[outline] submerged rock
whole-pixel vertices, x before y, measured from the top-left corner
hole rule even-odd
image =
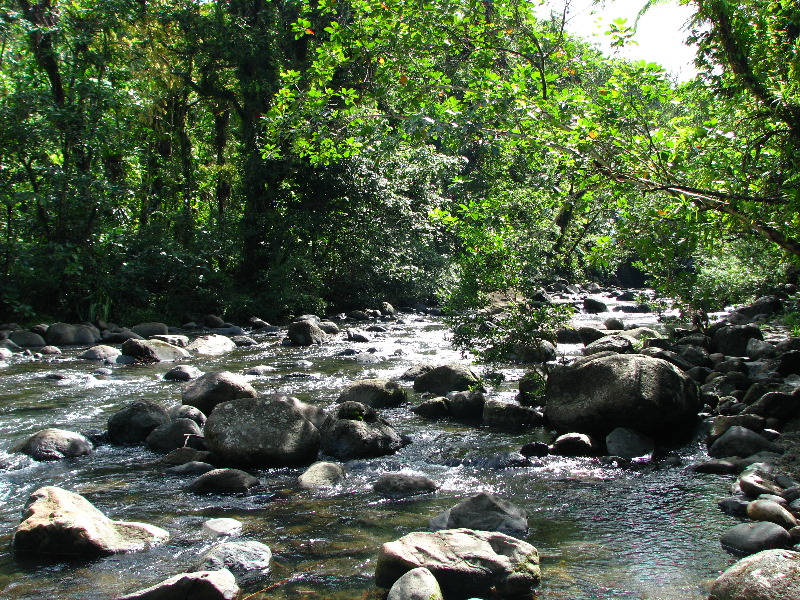
[[[170,535],[162,529],[145,523],[113,521],[107,517],[82,496],[54,486],[37,489],[30,497],[25,507],[23,520],[14,534],[13,547],[16,552],[29,553],[67,558],[72,557],[91,557],[109,555],[120,552],[141,550],[149,546],[164,543]]]
[[[486,531],[497,531],[515,537],[521,537],[527,534],[528,528],[527,512],[504,499],[486,492],[482,492],[466,500],[430,519],[429,528],[434,531],[445,529],[453,529],[462,528]]]

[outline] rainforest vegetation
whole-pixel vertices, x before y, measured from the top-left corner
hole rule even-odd
[[[697,45],[697,77],[677,83],[657,65],[609,57],[564,30],[565,11],[545,17],[526,0],[1,0],[0,22],[0,320],[24,320],[50,315],[62,318],[131,320],[209,312],[274,319],[296,312],[360,307],[376,301],[443,301],[455,308],[478,307],[492,292],[514,290],[526,297],[553,280],[613,282],[621,267],[636,265],[661,293],[710,310],[791,278],[800,248],[800,5],[792,0],[679,0],[695,10],[687,35]],[[632,30],[617,22],[609,33],[616,45],[628,43]]]

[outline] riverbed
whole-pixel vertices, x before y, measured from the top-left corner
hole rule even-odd
[[[192,478],[167,474],[158,454],[141,447],[100,446],[92,456],[41,464],[6,451],[46,426],[82,432],[105,428],[108,417],[132,400],[147,399],[168,406],[180,403],[181,384],[162,380],[172,364],[113,366],[109,375],[94,372],[100,365],[76,358],[83,349],[65,349],[63,354],[49,359],[11,358],[0,370],[0,460],[6,467],[0,475],[0,595],[9,600],[56,598],[63,600],[106,600],[151,585],[186,569],[214,542],[202,534],[202,523],[212,517],[232,517],[243,522],[243,538],[267,543],[275,557],[267,591],[247,590],[254,599],[329,599],[380,598],[372,580],[379,545],[415,530],[426,530],[428,519],[481,490],[499,495],[528,511],[530,532],[526,539],[541,553],[542,581],[536,596],[542,600],[705,600],[712,581],[736,560],[722,551],[718,539],[732,522],[716,508],[716,499],[725,495],[728,477],[690,472],[685,466],[705,455],[700,442],[662,452],[672,458],[628,469],[604,466],[600,460],[551,457],[534,459],[530,466],[495,471],[451,463],[516,450],[529,441],[551,441],[551,432],[538,428],[519,433],[495,431],[475,424],[424,420],[405,407],[380,412],[398,431],[411,437],[412,443],[393,456],[347,462],[348,478],[326,493],[301,490],[295,481],[302,469],[287,468],[253,471],[263,484],[247,496],[197,496],[186,489]],[[204,371],[225,370],[240,373],[259,364],[276,368],[265,376],[248,378],[261,394],[280,392],[323,407],[332,406],[343,387],[363,377],[397,378],[410,366],[421,363],[471,362],[450,346],[448,328],[437,318],[407,312],[367,343],[348,342],[343,334],[313,349],[282,346],[280,336],[255,335],[256,346],[238,348],[224,356],[195,358],[188,362]],[[54,562],[14,555],[9,544],[29,493],[44,485],[56,485],[81,494],[112,519],[146,522],[170,531],[171,540],[162,547],[90,561]],[[372,491],[372,483],[384,472],[423,473],[441,485],[436,494],[397,501],[385,500]],[[507,380],[488,396],[513,400],[515,387],[524,370],[509,364],[501,369]],[[366,366],[338,353],[349,348],[374,351],[377,362]],[[654,315],[628,315],[626,322],[652,326]],[[582,323],[597,322],[610,315],[582,316]],[[577,348],[559,347],[564,354],[576,353]]]

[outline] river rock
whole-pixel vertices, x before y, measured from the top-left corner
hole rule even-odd
[[[476,375],[467,367],[462,365],[451,364],[437,367],[414,378],[413,389],[418,392],[429,392],[441,396],[445,396],[450,392],[476,389],[480,386],[480,382]]]
[[[182,390],[182,403],[198,408],[202,413],[209,415],[216,406],[221,403],[244,398],[254,398],[258,395],[255,389],[242,376],[226,371],[212,371],[204,374],[188,383]]]
[[[754,523],[743,523],[732,528],[721,537],[721,544],[725,550],[734,554],[747,555],[770,549],[784,549],[790,547],[792,542],[791,536],[786,529],[774,523],[763,521]]]
[[[184,447],[172,451],[159,459],[159,462],[168,465],[182,465],[193,461],[214,464],[218,463],[218,458],[214,457],[213,453],[206,450],[200,450],[192,448]]]
[[[94,557],[139,550],[165,542],[170,537],[167,532],[157,527],[143,523],[112,521],[80,495],[52,486],[37,489],[30,497],[24,509],[24,518],[14,534],[13,547],[16,552],[62,557]]]
[[[450,392],[446,397],[449,415],[457,419],[478,419],[482,418],[486,401],[484,392],[476,390],[474,391],[464,391]]]
[[[775,523],[788,530],[798,525],[796,518],[785,508],[776,502],[769,500],[759,499],[749,503],[746,512],[747,516],[754,521],[765,521]]]
[[[379,587],[389,588],[405,573],[420,566],[429,569],[439,583],[445,597],[459,598],[486,597],[495,592],[501,596],[527,596],[540,580],[539,559],[537,550],[529,544],[498,532],[477,531],[466,529],[456,529],[434,532],[413,532],[395,541],[383,544],[378,556],[375,573],[376,583]]]
[[[193,406],[185,405],[173,405],[166,410],[171,420],[181,419],[181,418],[194,420],[201,429],[205,424],[207,417],[200,410]]]
[[[79,433],[55,428],[48,428],[35,433],[20,445],[12,449],[12,452],[19,452],[27,455],[38,461],[52,461],[91,454],[94,447],[90,440]]]
[[[176,475],[189,475],[198,476],[209,472],[218,467],[205,462],[195,461],[191,461],[166,469],[165,472]]]
[[[428,528],[434,531],[445,529],[453,529],[462,528],[486,531],[497,531],[515,537],[527,536],[528,528],[527,512],[510,502],[487,492],[482,492],[463,501],[451,508],[430,519]]]
[[[374,491],[380,495],[387,498],[396,499],[422,494],[431,493],[438,489],[438,484],[426,476],[397,473],[387,473],[382,475],[372,486]]]
[[[171,421],[164,408],[150,401],[139,400],[129,404],[111,416],[108,420],[108,438],[112,444],[126,445],[143,443],[155,428]]]
[[[428,569],[423,567],[418,567],[407,572],[398,579],[392,586],[387,596],[386,600],[444,600],[440,587],[436,579]]]
[[[404,446],[404,441],[396,431],[370,407],[356,402],[346,402],[338,406],[335,414],[330,415],[320,431],[322,452],[339,460],[349,460],[357,458],[368,458],[392,454]]]
[[[718,328],[715,332],[712,339],[712,346],[714,350],[727,356],[743,357],[747,355],[747,346],[750,339],[763,339],[763,335],[759,327],[752,325],[731,325]]]
[[[617,427],[628,427],[654,437],[675,434],[694,424],[701,406],[695,383],[672,364],[666,361],[641,355],[623,355],[613,354],[586,358],[578,361],[572,366],[554,369],[548,378],[545,396],[545,416],[556,429],[563,431],[574,431],[604,436]]]
[[[765,550],[741,560],[725,571],[713,584],[708,600],[787,600],[800,598],[800,553],[788,550]]]
[[[19,346],[25,348],[37,348],[44,347],[46,344],[45,340],[41,335],[25,330],[14,330],[9,335],[7,338]]]
[[[243,587],[248,587],[260,581],[269,576],[272,557],[271,549],[261,542],[249,540],[247,541],[230,541],[221,543],[213,547],[200,557],[190,568],[196,571],[227,569],[234,575],[238,584]]]
[[[163,335],[154,335],[151,339],[162,341],[170,344],[177,347],[184,348],[184,349],[189,345],[190,341],[189,337],[185,335],[171,334],[165,334]]]
[[[308,489],[315,489],[332,487],[344,479],[346,475],[344,467],[340,464],[323,461],[319,461],[314,463],[302,474],[298,478],[298,482],[301,488]]]
[[[221,518],[215,518],[206,520],[202,526],[203,534],[213,538],[224,537],[237,537],[241,535],[243,530],[243,525],[241,521],[231,518],[223,517]]]
[[[203,324],[207,327],[212,329],[219,328],[225,326],[225,321],[220,317],[216,315],[212,314],[208,314],[203,317]]]
[[[159,322],[145,322],[131,327],[130,330],[143,338],[148,338],[159,335],[169,335],[169,329],[166,324]]]
[[[344,389],[336,400],[337,403],[352,401],[361,403],[374,408],[391,408],[400,406],[406,402],[405,391],[395,382],[385,379],[365,379],[351,384]]]
[[[246,493],[252,488],[260,485],[259,480],[251,475],[238,469],[227,468],[210,470],[196,479],[189,485],[189,490],[198,494],[239,494]]]
[[[439,418],[449,416],[450,414],[448,400],[444,397],[436,397],[424,400],[419,404],[411,408],[411,411],[420,416],[427,418]]]
[[[199,337],[187,345],[186,350],[195,354],[209,356],[221,355],[230,352],[236,348],[236,343],[226,336],[215,334],[211,334]]]
[[[427,363],[421,363],[408,368],[401,376],[400,379],[404,381],[414,381],[418,377],[429,372],[434,370],[436,368],[434,365]]]
[[[320,432],[298,409],[280,398],[241,398],[219,404],[208,418],[205,428],[205,437],[209,450],[232,464],[247,465],[260,468],[309,464],[315,460],[320,447]]]
[[[119,349],[111,346],[103,345],[98,345],[90,348],[78,355],[77,358],[86,360],[97,361],[101,361],[111,363],[115,362],[118,356],[122,354]]]
[[[75,325],[64,323],[54,323],[48,327],[45,336],[46,344],[58,346],[83,345],[91,346],[95,344],[99,339],[90,328],[82,325]]]
[[[233,600],[238,597],[240,591],[233,574],[226,569],[215,571],[201,571],[176,575],[153,586],[115,599],[116,600]]]
[[[561,435],[555,439],[550,449],[552,455],[577,457],[586,456],[594,456],[599,454],[599,447],[596,441],[590,435],[574,432]]]
[[[166,453],[178,448],[188,445],[192,438],[202,438],[202,431],[198,425],[194,420],[187,418],[177,418],[155,428],[148,436],[145,441],[148,447],[154,451]]]
[[[756,472],[744,472],[737,480],[736,484],[741,491],[750,498],[757,498],[763,494],[780,494],[781,488],[768,478]]]
[[[612,352],[620,354],[630,354],[634,352],[634,339],[626,335],[608,335],[589,344],[583,350],[583,355],[588,356],[598,354],[601,352]]]
[[[722,415],[714,417],[711,430],[707,442],[712,443],[724,434],[729,429],[734,426],[740,426],[755,432],[759,432],[763,430],[766,424],[766,419],[760,415],[750,414],[741,414],[737,415],[725,416]]]
[[[763,395],[752,404],[743,410],[743,414],[750,414],[759,415],[765,418],[773,418],[783,422],[793,418],[800,413],[800,393],[797,391],[791,394],[782,392],[769,392]]]
[[[326,334],[316,323],[310,320],[301,320],[303,321],[294,322],[289,325],[288,332],[288,336],[293,345],[302,346],[310,346],[324,343],[326,339]]]
[[[714,458],[721,458],[733,456],[747,457],[761,451],[780,452],[780,449],[771,442],[757,433],[744,427],[735,425],[727,429],[724,434],[713,443],[709,449],[709,455]]]
[[[597,314],[601,313],[608,312],[608,308],[606,304],[598,300],[592,298],[586,297],[583,301],[583,308],[585,313],[593,314]]]
[[[186,350],[159,340],[146,340],[128,339],[122,345],[122,354],[128,356],[132,357],[138,361],[147,363],[166,362],[172,362],[182,360],[190,357],[190,355]]]
[[[489,400],[484,402],[482,413],[482,421],[484,425],[495,428],[509,431],[513,431],[538,425],[543,421],[543,415],[538,411],[533,408],[510,403],[499,400]]]
[[[655,450],[655,444],[651,438],[643,435],[632,429],[628,428],[616,428],[606,436],[606,447],[609,455],[614,456],[618,456],[630,460],[636,458],[651,458]]]

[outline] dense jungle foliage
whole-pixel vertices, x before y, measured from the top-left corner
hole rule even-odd
[[[545,20],[534,16],[535,0],[3,0],[0,4],[0,252],[1,320],[23,320],[46,315],[78,319],[111,318],[128,321],[217,312],[232,318],[279,318],[293,312],[362,306],[380,299],[393,301],[446,300],[453,308],[478,307],[492,292],[512,290],[527,298],[544,283],[558,279],[612,281],[619,266],[636,263],[662,292],[708,308],[741,299],[766,284],[782,281],[800,254],[800,5],[790,0],[679,0],[695,9],[689,35],[696,45],[698,74],[691,82],[673,82],[658,65],[610,58],[563,30],[568,7]],[[632,32],[622,23],[608,33],[624,45]]]

